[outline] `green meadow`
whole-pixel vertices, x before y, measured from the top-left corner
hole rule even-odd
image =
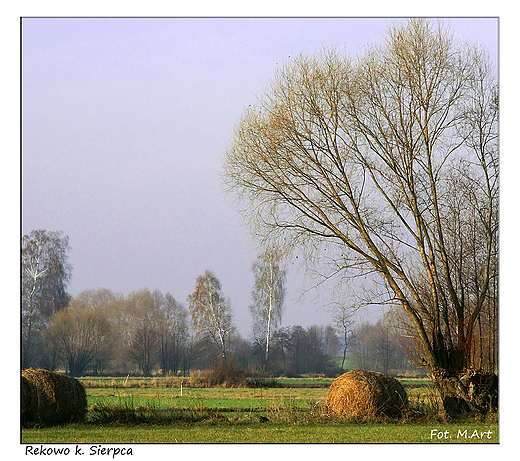
[[[442,416],[437,395],[429,383],[423,380],[403,380],[410,402],[410,413],[401,419],[355,419],[328,415],[325,405],[330,379],[301,380],[293,378],[277,379],[276,383],[281,387],[208,388],[180,387],[180,381],[157,378],[105,379],[82,378],[87,390],[88,410],[84,423],[59,426],[21,428],[21,440],[22,444],[51,443],[77,444],[82,443],[168,444],[179,443],[409,443],[499,443],[497,415],[448,421]]]

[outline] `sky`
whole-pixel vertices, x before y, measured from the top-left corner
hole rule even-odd
[[[221,176],[222,160],[242,111],[255,101],[273,77],[276,69],[302,52],[313,53],[334,45],[354,55],[361,54],[366,45],[381,42],[394,18],[191,18],[25,18],[22,22],[22,82],[21,235],[36,229],[59,230],[69,237],[73,270],[68,290],[74,297],[86,289],[106,288],[124,295],[144,287],[168,292],[187,306],[186,298],[194,289],[196,277],[210,269],[220,279],[224,295],[229,298],[236,326],[245,338],[250,333],[250,305],[253,280],[251,265],[258,252],[233,205],[233,198],[225,193]],[[326,325],[332,318],[324,306],[326,297],[300,296],[308,284],[294,263],[289,262],[287,292],[283,325]],[[498,22],[497,18],[446,19],[456,36],[483,44],[494,63],[498,63]]]

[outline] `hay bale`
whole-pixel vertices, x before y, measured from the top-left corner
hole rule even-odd
[[[42,369],[30,369],[22,370],[22,423],[34,422],[47,425],[75,422],[80,422],[84,417],[87,411],[86,393],[84,387],[77,379]]]
[[[34,421],[36,413],[36,390],[34,385],[26,377],[22,375],[21,378],[21,420],[23,425],[30,421]]]
[[[408,397],[402,385],[392,377],[376,372],[361,370],[355,370],[343,374],[336,379],[330,387],[327,399],[327,406],[330,413],[338,415],[344,415],[361,417],[385,416],[394,418],[399,417],[408,406]]]

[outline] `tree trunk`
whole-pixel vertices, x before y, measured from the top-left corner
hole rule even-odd
[[[455,351],[450,354],[445,350],[447,360],[447,367],[437,367],[430,370],[430,376],[440,394],[444,411],[448,417],[456,417],[465,414],[483,414],[489,411],[498,411],[498,377],[494,373],[488,372],[471,370],[466,367],[460,368],[462,354]]]
[[[343,350],[343,355],[341,369],[342,373],[343,373],[345,368],[344,367],[346,359],[347,345],[346,341]]]
[[[458,376],[449,376],[445,370],[440,370],[440,369],[435,372],[430,372],[430,376],[440,394],[443,408],[447,416],[452,417],[456,417],[464,414],[473,413],[481,413],[471,402],[467,390],[461,382]]]

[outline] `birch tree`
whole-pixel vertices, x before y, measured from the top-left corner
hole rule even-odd
[[[22,328],[22,367],[36,366],[39,356],[43,353],[42,334],[47,327],[53,314],[63,309],[69,304],[70,298],[67,292],[67,284],[71,276],[72,268],[68,261],[68,253],[70,249],[68,237],[64,236],[62,232],[38,229],[22,237],[21,260],[21,306]]]
[[[254,287],[252,293],[253,303],[249,306],[253,317],[253,335],[259,342],[263,350],[263,362],[267,367],[269,362],[269,351],[272,332],[278,327],[281,322],[284,305],[286,273],[284,269],[280,267],[281,259],[281,252],[273,248],[270,248],[261,253],[252,265],[252,269],[254,277]]]
[[[195,334],[195,339],[202,339],[207,340],[217,347],[221,357],[224,362],[227,358],[227,352],[228,342],[233,331],[231,310],[229,302],[223,295],[220,282],[212,272],[206,270],[204,274],[197,277],[194,292],[187,297],[192,323],[192,328]]]

